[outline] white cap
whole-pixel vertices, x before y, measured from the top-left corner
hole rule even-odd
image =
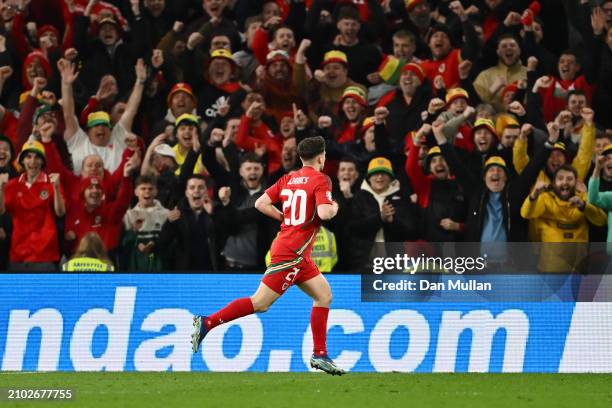
[[[176,162],[176,154],[174,150],[168,144],[162,143],[154,148],[154,152],[158,154],[163,156],[167,156],[173,158]]]

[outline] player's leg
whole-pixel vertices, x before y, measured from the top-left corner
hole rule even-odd
[[[192,335],[192,348],[195,354],[198,350],[201,342],[208,332],[217,326],[254,313],[261,313],[267,311],[270,306],[280,297],[280,294],[270,288],[262,281],[254,294],[250,297],[239,298],[231,302],[223,308],[216,312],[208,316],[194,316],[194,331]]]
[[[319,273],[318,275],[304,282],[298,284],[298,287],[310,297],[313,299],[313,306],[311,312],[311,317],[310,321],[313,337],[314,355],[327,355],[326,344],[327,321],[332,298],[331,288],[323,275]]]
[[[312,277],[304,280],[298,283],[298,287],[313,299],[313,306],[311,312],[311,321],[310,321],[313,338],[313,354],[310,360],[311,367],[322,370],[332,375],[341,375],[346,372],[339,367],[328,357],[326,347],[326,338],[328,314],[332,299],[332,294],[330,286],[325,277],[316,270],[317,274]]]

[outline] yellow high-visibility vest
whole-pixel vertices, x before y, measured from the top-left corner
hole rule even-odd
[[[312,261],[315,263],[321,272],[331,272],[338,261],[337,248],[335,236],[331,231],[321,226],[315,238],[315,240],[312,248],[311,257]],[[269,266],[271,261],[271,256],[270,251],[268,251],[265,258],[266,266]]]
[[[114,267],[106,263],[95,258],[85,257],[81,257],[77,258],[74,258],[70,260],[62,265],[62,271],[72,271],[95,272],[105,272],[114,271]]]

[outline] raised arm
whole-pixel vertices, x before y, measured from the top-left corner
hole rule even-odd
[[[8,173],[1,173],[0,176],[0,215],[2,215],[6,212],[5,199],[5,192],[6,186],[8,182],[9,177]]]
[[[57,173],[53,173],[49,175],[49,181],[53,184],[54,194],[54,210],[57,217],[61,217],[65,215],[66,211],[65,202],[61,189],[60,184],[60,175]]]
[[[136,81],[127,103],[125,111],[118,122],[129,132],[131,129],[141,101],[144,89],[144,85],[147,77],[147,69],[143,59],[139,58],[135,67],[136,77]]]
[[[73,93],[73,84],[78,76],[78,72],[76,70],[75,64],[63,58],[58,61],[57,66],[61,76],[62,109],[65,125],[64,138],[67,142],[77,133],[79,126],[75,111],[75,105]]]

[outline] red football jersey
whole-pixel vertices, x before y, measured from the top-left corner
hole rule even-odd
[[[329,177],[311,167],[303,167],[284,176],[265,191],[274,203],[281,201],[284,217],[280,233],[273,243],[271,249],[271,257],[286,257],[295,258],[296,256],[309,257],[315,237],[322,222],[316,211],[317,206],[323,204],[332,204],[331,183]]]

